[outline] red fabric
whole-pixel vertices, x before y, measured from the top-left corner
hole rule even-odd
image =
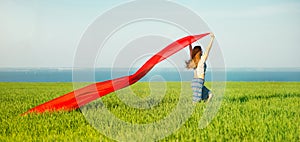
[[[184,37],[172,43],[159,52],[153,56],[140,68],[133,74],[129,76],[126,76],[111,80],[109,80],[92,84],[59,97],[37,106],[31,109],[24,113],[25,114],[34,112],[38,113],[42,113],[46,111],[72,110],[80,107],[96,99],[106,95],[110,93],[128,86],[135,83],[143,77],[158,63],[162,61],[192,43],[202,38],[209,34],[208,32],[204,34]]]

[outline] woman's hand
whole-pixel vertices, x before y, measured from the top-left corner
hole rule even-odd
[[[215,37],[216,36],[212,33],[210,33],[211,38],[214,39]]]

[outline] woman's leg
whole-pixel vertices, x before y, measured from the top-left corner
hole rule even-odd
[[[205,101],[209,102],[213,96],[212,92],[205,86],[203,86],[202,91],[203,95],[202,93],[202,98],[201,99]]]
[[[207,103],[210,102],[210,101],[213,96],[213,95],[214,94],[210,93],[207,100]]]

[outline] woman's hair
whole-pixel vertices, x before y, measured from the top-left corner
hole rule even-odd
[[[202,54],[202,51],[201,46],[195,46],[192,51],[192,56],[191,54],[192,59],[185,61],[186,65],[186,68],[189,69],[193,69],[197,68],[197,66]]]

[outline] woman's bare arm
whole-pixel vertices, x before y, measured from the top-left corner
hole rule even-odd
[[[210,52],[213,42],[213,41],[215,37],[213,33],[210,33],[211,39],[207,47],[206,48],[206,52],[202,55],[202,59],[203,57],[205,62],[206,61]]]
[[[189,47],[190,55],[190,59],[192,59],[192,45],[190,43]]]

